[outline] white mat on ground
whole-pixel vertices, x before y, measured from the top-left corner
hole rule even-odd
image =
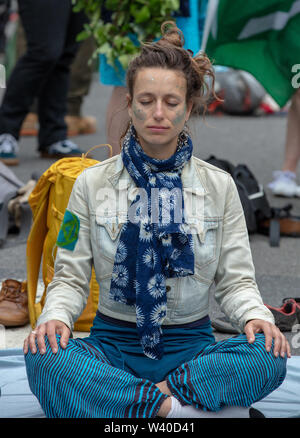
[[[0,418],[39,418],[46,417],[38,401],[31,391],[28,383],[23,352],[22,349],[7,349],[5,350],[0,350]]]
[[[0,418],[40,418],[45,417],[40,405],[35,396],[31,392],[28,384],[23,353],[21,349],[8,349],[0,351]],[[300,356],[294,356],[288,360],[287,371],[287,375],[285,380],[279,388],[264,399],[252,406],[260,410],[267,418],[291,418],[295,417],[300,418]]]

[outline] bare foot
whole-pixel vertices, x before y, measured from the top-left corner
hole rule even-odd
[[[156,384],[156,385],[160,390],[163,394],[165,394],[169,396],[167,399],[165,399],[160,408],[158,412],[158,416],[164,418],[166,418],[171,409],[171,400],[170,396],[172,395],[166,383],[166,381],[163,381]]]
[[[156,384],[156,385],[160,390],[163,393],[170,396],[172,395],[167,385],[166,381],[163,381]]]

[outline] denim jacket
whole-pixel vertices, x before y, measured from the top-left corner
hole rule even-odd
[[[194,274],[186,277],[172,278],[166,279],[167,301],[167,313],[163,325],[182,324],[192,322],[203,317],[209,313],[209,294],[211,286],[215,284],[215,298],[223,312],[227,315],[234,327],[242,331],[246,322],[252,319],[261,319],[274,323],[273,315],[263,303],[257,286],[244,215],[235,183],[229,174],[193,156],[182,170],[182,181],[186,214],[185,219],[193,234],[195,259]],[[89,293],[89,283],[93,264],[100,288],[98,309],[102,313],[114,318],[131,322],[136,322],[135,307],[114,301],[109,296],[110,287],[115,255],[122,226],[126,222],[129,208],[137,193],[137,187],[124,166],[120,154],[83,171],[75,182],[69,201],[68,210],[78,217],[80,225],[78,239],[74,249],[58,248],[55,263],[55,275],[48,287],[45,305],[38,321],[38,325],[52,319],[61,320],[72,329],[75,322],[85,307]]]

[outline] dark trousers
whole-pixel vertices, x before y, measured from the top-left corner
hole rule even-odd
[[[67,97],[69,84],[70,66],[76,54],[78,47],[76,36],[82,29],[87,17],[82,13],[73,13],[71,0],[19,0],[19,12],[25,32],[27,43],[27,51],[18,61],[9,79],[0,110],[0,134],[9,133],[18,139],[22,123],[36,96],[38,100],[38,113],[40,126],[38,140],[40,150],[59,140],[67,139],[67,128],[64,120],[67,110]]]

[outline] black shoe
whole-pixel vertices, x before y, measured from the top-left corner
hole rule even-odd
[[[254,408],[250,407],[249,412],[249,418],[266,418],[261,411],[258,410]]]

